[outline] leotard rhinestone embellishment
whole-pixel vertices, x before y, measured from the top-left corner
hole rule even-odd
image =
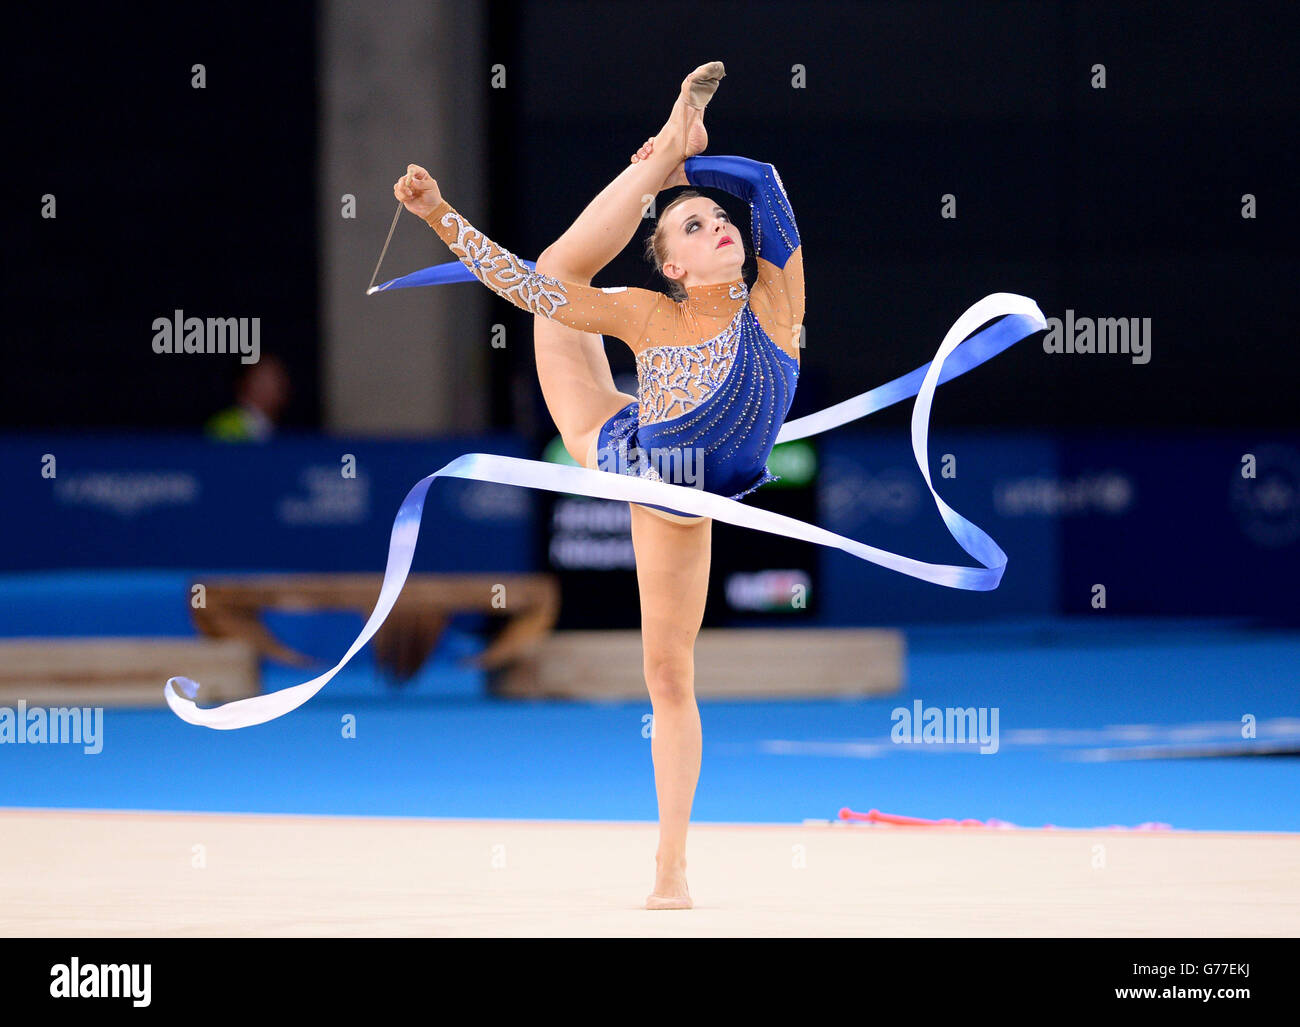
[[[742,307],[728,327],[716,337],[694,345],[648,347],[637,355],[638,383],[638,397],[640,405],[640,421],[643,425],[671,419],[687,412],[707,399],[727,379],[738,348]]]
[[[457,227],[457,241],[448,245],[452,252],[465,263],[480,281],[499,294],[534,314],[552,318],[557,310],[569,303],[564,283],[554,277],[529,269],[514,253],[497,246],[452,209],[440,218],[442,224]]]

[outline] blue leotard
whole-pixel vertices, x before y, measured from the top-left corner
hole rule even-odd
[[[735,500],[776,479],[765,464],[791,405],[799,373],[798,345],[804,309],[802,256],[796,221],[775,167],[738,156],[688,158],[684,168],[689,184],[724,190],[750,202],[758,274],[752,291],[739,276],[734,281],[687,288],[687,299],[678,302],[651,290],[623,288],[600,289],[539,273],[481,234],[445,201],[425,218],[477,278],[517,306],[581,330],[613,335],[626,341],[637,357],[638,398],[607,420],[596,439],[596,468],[694,486]],[[694,516],[666,507],[653,507],[681,516]]]

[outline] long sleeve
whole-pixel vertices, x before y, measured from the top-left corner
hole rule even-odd
[[[802,325],[805,303],[801,242],[792,208],[777,170],[773,165],[738,156],[696,156],[685,160],[684,169],[689,184],[723,190],[750,203],[754,251],[758,261],[757,289],[764,291],[774,319],[780,324],[797,332]]]
[[[638,340],[644,337],[648,323],[663,295],[655,291],[628,287],[600,288],[562,280],[530,269],[514,254],[496,244],[468,222],[445,199],[425,219],[455,255],[484,285],[517,307],[585,332],[594,332],[619,338],[635,349]]]
[[[685,160],[684,171],[690,184],[723,190],[746,200],[751,206],[755,253],[779,269],[784,268],[789,258],[801,244],[793,212],[776,168],[772,165],[737,156],[696,156]]]

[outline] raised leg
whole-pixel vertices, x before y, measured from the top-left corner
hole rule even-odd
[[[534,343],[538,378],[548,411],[562,437],[566,449],[575,462],[585,466],[588,451],[601,426],[618,411],[637,398],[618,391],[614,386],[601,335],[581,332],[540,316],[534,317]],[[563,278],[562,272],[546,270],[539,260],[538,268]]]
[[[692,908],[686,880],[686,837],[701,763],[702,728],[694,691],[694,647],[702,622],[707,594],[711,549],[711,518],[688,525],[672,523],[633,503],[631,524],[641,605],[644,671],[653,711],[652,753],[660,826],[655,886],[645,905],[650,909]]]
[[[655,138],[651,156],[629,165],[593,199],[565,233],[538,257],[537,270],[562,279],[586,284],[627,245],[636,232],[646,208],[684,157],[706,146],[701,107],[692,104],[713,94],[721,72],[717,63],[702,66],[686,78],[667,122]],[[534,338],[539,380],[548,409],[573,459],[583,464],[592,439],[606,419],[635,398],[616,391],[601,335],[584,333],[538,316],[534,322]]]

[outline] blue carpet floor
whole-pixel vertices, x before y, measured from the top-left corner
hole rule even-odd
[[[1300,743],[1300,635],[1252,631],[1234,623],[1086,622],[908,628],[907,687],[895,697],[867,700],[701,704],[705,755],[692,818],[696,821],[781,822],[834,818],[841,806],[930,818],[995,818],[1024,826],[1092,827],[1162,821],[1182,830],[1295,831],[1300,823],[1300,757],[1114,759],[1138,748],[1241,743],[1244,717],[1262,742]],[[495,700],[485,695],[481,678],[453,662],[474,644],[454,631],[428,668],[409,687],[395,691],[377,675],[366,653],[311,703],[270,725],[221,733],[184,724],[166,709],[105,710],[102,752],[89,756],[75,745],[0,745],[0,806],[486,818],[652,820],[656,817],[646,703],[602,704]],[[891,740],[892,712],[919,700],[925,707],[997,708],[999,745],[995,754],[953,744],[900,744]],[[267,664],[264,687],[278,689],[308,677]],[[355,718],[356,738],[343,737],[348,717]]]

